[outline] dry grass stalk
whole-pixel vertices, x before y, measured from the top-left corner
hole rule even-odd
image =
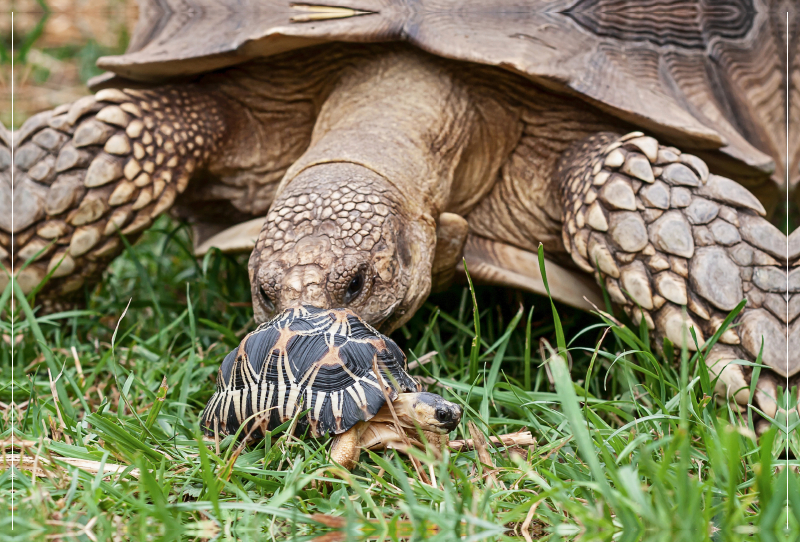
[[[407,447],[411,447],[411,443],[401,425],[394,409],[393,405],[386,388],[382,386],[381,388],[384,396],[385,402],[388,406],[392,416],[397,433],[400,435]],[[426,484],[430,485],[431,483],[421,466],[420,462],[412,455],[408,455],[420,479]],[[377,357],[373,359],[373,371],[380,381],[383,379],[377,365]]]
[[[71,351],[81,386],[85,385],[85,379],[80,360],[75,346],[71,346]]]
[[[30,470],[35,477],[43,477],[48,475],[38,464],[44,465],[57,465],[49,459],[44,457],[31,457],[20,454],[7,454],[2,457],[3,462],[0,466],[4,469],[13,466],[20,470]],[[101,468],[101,462],[97,461],[59,457],[57,461],[65,463],[69,465],[77,467],[91,474],[97,474]],[[128,466],[111,463],[106,463],[103,466],[103,472],[105,476],[110,476],[122,473]],[[139,469],[133,469],[129,472],[132,477],[138,478],[139,474]]]
[[[521,447],[532,446],[536,444],[536,440],[532,436],[531,431],[521,431],[503,435],[497,437],[493,436],[488,440],[494,445],[508,447],[514,446]],[[474,439],[464,439],[462,440],[453,440],[449,442],[450,449],[454,451],[467,451],[476,449],[476,445]],[[482,456],[480,461],[484,462]]]
[[[418,358],[417,360],[411,361],[408,365],[408,370],[414,369],[422,365],[424,365],[430,362],[434,356],[438,354],[438,351],[431,351]]]
[[[39,445],[39,441],[23,439],[14,438],[13,444],[11,438],[8,439],[0,440],[0,447],[4,451],[8,448],[18,448],[22,449],[27,448],[31,448]],[[44,439],[44,442],[49,442],[49,439]]]
[[[61,373],[53,380],[49,367],[48,372],[49,384],[60,426],[59,432],[63,434],[64,440],[67,444],[71,444],[71,439],[69,435],[65,433],[66,425],[63,419],[59,405],[58,397],[56,387],[57,380],[61,377]],[[52,435],[54,440],[59,440],[56,435]]]
[[[491,454],[489,453],[485,436],[472,421],[468,421],[467,426],[473,442],[474,448],[477,452],[478,456],[480,462],[493,469],[494,465]],[[489,471],[485,475],[488,479],[488,486],[499,486],[498,481],[493,472]]]
[[[532,520],[533,522],[534,515],[539,505],[543,501],[539,500],[532,505],[527,514],[525,519],[520,528],[522,535],[527,542],[533,542],[530,534],[530,527]]]

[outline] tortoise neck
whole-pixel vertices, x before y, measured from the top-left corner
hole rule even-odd
[[[289,170],[279,188],[279,192],[304,170],[320,164],[342,162],[356,164],[374,172],[393,186],[405,201],[399,203],[410,210],[436,217],[447,204],[456,168],[466,145],[474,117],[469,106],[469,95],[440,63],[419,52],[390,52],[361,60],[341,72],[340,78],[323,105],[316,123],[309,148]]]

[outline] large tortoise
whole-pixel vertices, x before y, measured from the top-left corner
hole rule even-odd
[[[91,82],[96,94],[30,118],[15,135],[14,223],[10,215],[9,152],[0,152],[0,258],[6,268],[39,255],[18,277],[27,292],[52,271],[52,279],[38,297],[53,308],[93,281],[122,248],[118,231],[132,239],[168,210],[194,223],[198,248],[253,249],[249,264],[254,312],[259,323],[291,306],[348,307],[387,334],[408,320],[432,289],[447,286],[464,256],[474,279],[542,292],[534,253],[540,242],[546,248],[554,297],[584,310],[601,300],[592,273],[637,323],[644,319],[658,345],[666,338],[680,346],[689,324],[703,343],[743,298],[748,304],[707,357],[723,393],[742,405],[752,370],[729,361],[755,358],[764,342],[757,400],[765,413],[774,414],[776,385],[800,382],[800,272],[786,273],[800,252],[800,237],[788,238],[764,218],[782,200],[784,171],[796,172],[800,145],[786,148],[782,22],[758,0],[727,2],[649,2],[647,9],[630,9],[620,0],[544,1],[525,9],[518,0],[498,0],[466,7],[459,1],[344,0],[328,6],[272,1],[169,2],[143,1],[140,19],[127,54],[98,60],[110,73]]]

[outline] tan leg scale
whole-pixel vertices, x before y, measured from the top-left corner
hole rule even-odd
[[[751,370],[730,362],[736,359],[755,360],[763,342],[764,384],[790,378],[790,386],[800,382],[800,322],[791,307],[800,307],[800,280],[793,280],[798,271],[790,273],[790,289],[786,291],[786,236],[762,217],[766,213],[759,200],[737,182],[711,173],[700,158],[661,145],[654,139],[640,134],[628,139],[602,132],[581,141],[566,152],[557,166],[564,202],[563,242],[576,264],[602,279],[612,299],[637,323],[644,318],[658,347],[666,337],[679,348],[684,342],[691,352],[697,349],[687,330],[694,327],[700,346],[718,330],[728,313],[746,298],[745,308],[711,351],[707,360],[713,376],[719,376],[718,392],[739,404],[747,402]],[[761,391],[756,398],[762,408],[774,410],[765,398],[770,394]],[[800,242],[796,242],[792,259],[797,260]],[[786,358],[787,334],[792,345]]]
[[[219,100],[211,91],[193,92],[171,86],[132,93],[118,89],[107,89],[56,110],[30,118],[16,134],[15,152],[14,223],[11,222],[10,133],[0,133],[0,233],[0,263],[10,269],[12,259],[17,269],[41,250],[46,250],[18,277],[24,292],[31,292],[49,271],[55,270],[50,282],[40,294],[40,301],[60,298],[97,279],[104,268],[122,249],[122,243],[114,242],[119,230],[133,240],[160,215],[170,208],[177,194],[184,190],[193,171],[203,165],[204,158],[196,159],[175,146],[190,131],[202,142],[202,157],[218,148],[225,126],[223,116],[211,112]],[[166,127],[171,136],[158,136],[162,165],[142,165],[144,141],[152,141],[154,132]],[[140,106],[143,100],[152,101],[162,114],[155,117],[147,112],[142,122]],[[14,250],[10,245],[10,233],[16,236]],[[5,286],[8,277],[0,276],[0,288]],[[53,240],[60,249],[47,248]]]

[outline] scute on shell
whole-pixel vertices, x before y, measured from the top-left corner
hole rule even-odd
[[[292,419],[298,412],[308,410],[299,420],[299,425],[309,427],[311,435],[340,434],[358,422],[371,419],[384,404],[386,395],[392,400],[400,393],[419,391],[419,385],[405,370],[406,358],[398,346],[389,338],[381,334],[348,309],[320,309],[309,306],[290,309],[261,325],[243,339],[239,346],[225,357],[218,373],[216,392],[209,401],[201,417],[207,435],[213,435],[216,428],[222,434],[234,434],[245,421],[256,413],[263,413],[248,421],[240,435],[245,436],[252,430],[251,438],[262,438],[265,433]]]
[[[625,141],[624,151],[636,157],[628,164],[620,149],[613,162],[652,183],[654,175],[650,164],[669,165],[678,172],[674,181],[699,186],[709,180],[708,170],[699,158],[678,152],[656,152],[658,138],[678,139],[691,149],[714,149],[715,159],[747,176],[763,175],[775,166],[771,158],[750,143],[747,135],[734,127],[751,123],[766,134],[779,133],[784,115],[770,115],[770,102],[760,103],[747,97],[775,95],[775,77],[748,77],[754,73],[782,73],[781,57],[763,52],[782,49],[781,33],[773,30],[769,16],[754,17],[752,13],[769,13],[767,1],[729,2],[729,10],[700,9],[701,16],[686,22],[677,33],[670,26],[669,14],[676,8],[673,0],[650,2],[649,17],[618,17],[611,24],[604,15],[614,3],[606,0],[550,0],[546,10],[534,2],[440,0],[436,2],[407,2],[400,0],[358,3],[359,7],[336,7],[329,13],[315,12],[310,20],[307,6],[288,0],[245,2],[230,0],[139,0],[141,18],[126,54],[99,58],[98,67],[117,75],[105,74],[89,82],[94,89],[123,85],[126,78],[141,81],[160,81],[173,76],[194,75],[225,68],[253,57],[267,58],[292,52],[313,42],[328,50],[333,41],[362,44],[402,42],[442,58],[498,66],[556,90],[579,96],[627,122],[640,118],[650,137],[638,132]],[[749,106],[737,112],[746,118],[732,124],[725,104],[745,100]],[[776,202],[782,192],[776,182],[760,189]],[[708,62],[707,43],[714,43],[714,62]],[[722,91],[715,80],[733,82]],[[531,33],[535,28],[547,28],[547,32]],[[676,171],[666,171],[665,181]],[[700,115],[696,104],[704,104]]]

